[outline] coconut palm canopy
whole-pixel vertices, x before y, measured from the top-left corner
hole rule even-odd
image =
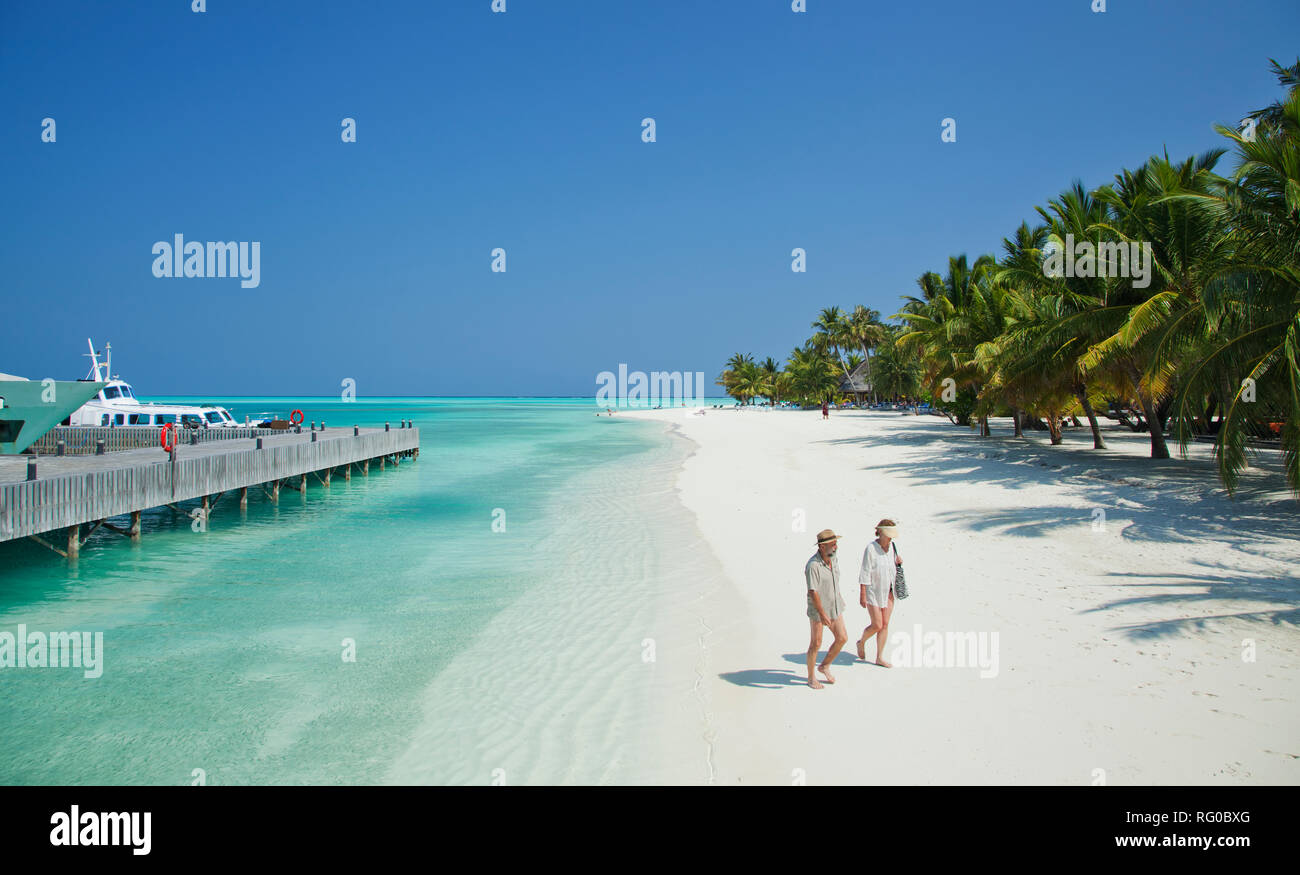
[[[1062,418],[1087,416],[1097,450],[1106,446],[1097,420],[1104,415],[1150,435],[1152,459],[1169,458],[1167,433],[1176,437],[1182,454],[1195,436],[1212,436],[1220,478],[1232,492],[1255,444],[1279,445],[1289,486],[1300,497],[1300,65],[1271,64],[1285,94],[1278,102],[1248,114],[1242,128],[1217,127],[1229,146],[1180,160],[1161,153],[1094,190],[1076,182],[1036,211],[1041,223],[1023,223],[1003,243],[1003,255],[952,256],[943,272],[926,271],[889,324],[867,307],[826,307],[811,324],[815,334],[790,354],[785,369],[758,370],[751,356],[734,356],[719,382],[743,402],[759,397],[813,403],[850,393],[892,396],[921,394],[961,425],[978,422],[987,435],[989,416],[1011,414],[1018,435],[1023,421],[1040,426],[1059,444]]]

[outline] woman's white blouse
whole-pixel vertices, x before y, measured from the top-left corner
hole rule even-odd
[[[889,542],[889,551],[880,550],[880,541],[872,541],[862,553],[862,571],[858,573],[858,582],[880,592],[888,593],[897,572],[894,569],[894,550],[893,541]]]

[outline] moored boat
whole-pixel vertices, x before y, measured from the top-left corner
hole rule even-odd
[[[111,372],[111,344],[106,345],[106,358],[103,364],[89,338],[91,368],[83,383],[100,383],[103,387],[91,396],[90,400],[70,414],[61,424],[76,427],[156,427],[172,424],[178,427],[203,428],[226,428],[243,427],[225,408],[217,406],[204,406],[142,402],[136,397],[133,387]]]

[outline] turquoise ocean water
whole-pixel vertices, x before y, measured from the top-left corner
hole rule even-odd
[[[413,734],[439,717],[425,692],[496,616],[521,599],[578,585],[572,571],[553,573],[575,546],[557,533],[593,502],[573,499],[575,489],[591,494],[614,472],[652,471],[666,481],[685,453],[659,425],[596,417],[591,399],[373,399],[353,401],[278,398],[178,399],[223,404],[241,421],[245,415],[302,408],[306,418],[341,428],[411,419],[422,430],[419,461],[323,487],[313,479],[305,496],[283,489],[278,507],[253,490],[244,515],[229,495],[216,506],[206,532],[195,532],[191,519],[166,509],[147,512],[140,546],[101,529],[72,564],[29,541],[0,545],[0,631],[103,631],[104,675],[90,680],[76,669],[0,669],[0,783],[185,784],[201,768],[210,783],[374,783],[406,780],[394,763],[408,750]],[[643,540],[604,548],[645,553],[634,567],[653,573],[656,544]],[[421,781],[457,783],[477,780],[422,761]],[[574,633],[559,616],[553,626],[557,641]],[[343,661],[344,638],[355,642],[356,662]],[[502,641],[501,659],[528,661]],[[617,512],[633,519],[638,508],[628,505]]]

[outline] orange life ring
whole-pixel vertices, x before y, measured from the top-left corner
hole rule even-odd
[[[160,437],[160,442],[165,451],[169,453],[174,450],[177,444],[177,436],[174,424],[170,423],[166,423],[163,427]]]
[[[301,409],[295,409],[292,413],[289,420],[290,424],[294,426],[300,425],[305,418]]]

